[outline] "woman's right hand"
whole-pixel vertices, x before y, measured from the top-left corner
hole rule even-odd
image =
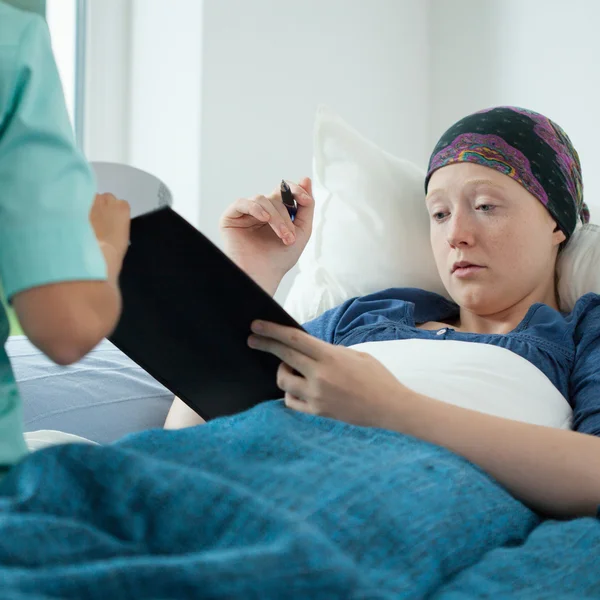
[[[130,234],[130,205],[125,201],[117,199],[114,195],[106,193],[96,195],[90,214],[90,220],[97,239],[101,246],[106,245],[113,249],[120,270],[120,266],[128,249]]]
[[[305,178],[298,184],[288,182],[292,193],[298,205],[298,209],[293,223],[282,200],[279,185],[270,195],[239,199],[227,208],[220,221],[220,229],[225,241],[225,251],[228,257],[255,279],[260,279],[259,283],[271,279],[276,280],[276,286],[287,272],[294,267],[309,240],[312,230],[314,211],[311,179]]]

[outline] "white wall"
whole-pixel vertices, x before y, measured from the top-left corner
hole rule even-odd
[[[86,149],[89,159],[125,162],[157,174],[172,188],[176,210],[219,245],[218,220],[225,208],[238,197],[270,192],[283,177],[296,180],[311,173],[313,120],[318,103],[327,103],[363,133],[388,150],[424,164],[429,148],[423,132],[428,130],[428,2],[406,0],[175,0],[89,0],[90,8]],[[283,282],[276,299],[284,300],[295,270]]]
[[[76,58],[76,0],[46,0],[46,18],[51,36],[52,49],[54,54],[62,85],[68,112],[72,126],[74,122],[75,84]]]
[[[88,27],[86,39],[86,72],[84,122],[84,149],[89,160],[128,162],[129,127],[130,67],[131,0],[88,0]]]
[[[512,104],[536,110],[554,120],[566,130],[581,158],[586,200],[590,206],[593,221],[600,224],[600,170],[596,167],[600,157],[597,141],[598,98],[600,94],[600,72],[597,67],[600,56],[600,37],[597,32],[600,19],[600,4],[594,0],[505,0],[501,2],[486,2],[479,0],[431,0],[432,112],[431,144],[454,121],[472,111],[493,105]]]
[[[224,208],[236,198],[269,192],[284,178],[296,180],[311,173],[313,120],[318,103],[327,103],[358,129],[388,150],[424,164],[429,148],[424,132],[428,127],[428,3],[414,0],[236,0],[204,0],[202,85],[200,229],[219,244],[218,219]],[[291,273],[282,284],[276,298],[283,299],[290,283]]]
[[[193,224],[198,225],[200,201],[199,181],[200,175],[200,117],[202,66],[202,14],[203,4],[201,0],[176,0],[176,10],[172,0],[88,0],[88,23],[87,42],[85,151],[90,160],[123,162],[152,172],[165,181],[173,193],[175,209]]]
[[[200,205],[200,122],[202,70],[203,2],[196,0],[132,0],[131,35],[131,70],[129,108],[130,117],[129,130],[128,163],[159,176],[171,189],[174,200],[174,208],[191,223],[198,226]]]

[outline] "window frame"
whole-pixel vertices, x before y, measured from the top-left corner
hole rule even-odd
[[[86,58],[87,18],[87,0],[46,0],[46,17],[50,32],[55,58],[62,81],[65,96],[77,143],[80,148],[84,148]],[[65,10],[69,12],[65,14],[65,20],[74,26],[65,44],[64,38],[58,41],[58,36],[65,36],[64,28],[58,31],[55,26],[56,21],[54,15]]]

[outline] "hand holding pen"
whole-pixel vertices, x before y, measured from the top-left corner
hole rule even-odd
[[[310,178],[305,178],[298,184],[284,180],[270,195],[238,199],[226,210],[220,221],[220,229],[225,242],[225,250],[228,256],[255,279],[274,281],[287,273],[296,263],[303,251],[311,235],[314,211],[314,200],[312,194],[312,184]],[[272,287],[271,283],[262,287]]]

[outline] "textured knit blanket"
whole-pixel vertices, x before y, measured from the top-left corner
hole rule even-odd
[[[0,484],[0,599],[82,598],[103,600],[165,598],[411,598],[461,599],[472,598],[600,598],[600,525],[595,518],[562,523],[541,520],[477,467],[440,447],[388,431],[358,427],[290,411],[279,402],[268,402],[240,415],[182,431],[151,431],[132,435],[108,446],[70,444],[37,451],[11,470]]]

